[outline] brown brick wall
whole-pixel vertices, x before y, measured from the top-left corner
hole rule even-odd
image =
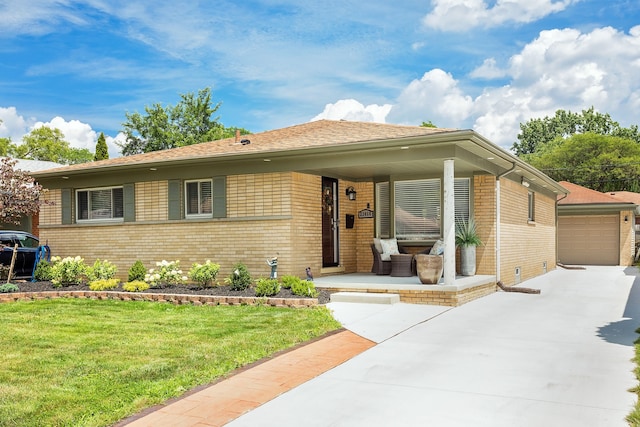
[[[168,185],[167,181],[151,181],[149,182],[139,182],[135,184],[135,205],[136,221],[164,221],[168,219]]]
[[[496,208],[495,177],[490,175],[474,176],[473,183],[473,202],[474,210],[473,215],[475,219],[479,235],[483,244],[476,248],[476,273],[483,275],[496,275]]]
[[[620,266],[630,266],[634,264],[635,250],[635,231],[633,227],[634,217],[633,211],[621,211],[620,214]],[[627,222],[624,221],[625,215],[627,218]]]
[[[61,189],[47,190],[41,197],[42,199],[52,203],[53,204],[43,204],[40,209],[39,222],[40,226],[44,225],[61,224],[62,220],[61,201]]]
[[[291,178],[291,209],[293,220],[289,237],[292,247],[292,267],[289,273],[301,277],[305,277],[305,268],[310,267],[313,274],[319,277],[322,265],[322,221],[321,180],[320,176],[292,173]]]
[[[543,262],[547,263],[547,271],[554,269],[556,264],[556,236],[555,203],[554,199],[541,193],[535,193],[535,222],[528,222],[528,189],[520,184],[504,177],[501,181],[501,249],[500,253],[501,261],[501,281],[508,286],[514,285],[516,280],[515,273],[516,266],[521,268],[521,281],[535,277],[543,273]]]
[[[291,173],[270,173],[265,174],[239,175],[227,177],[227,214],[229,218],[256,217],[268,216],[291,215],[292,194],[291,189]]]

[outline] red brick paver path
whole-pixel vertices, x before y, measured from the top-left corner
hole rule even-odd
[[[138,427],[199,427],[222,426],[243,414],[271,400],[281,394],[339,365],[360,353],[374,346],[375,343],[345,330],[282,354],[248,369],[242,371],[228,378],[178,400],[160,407],[145,415],[139,415],[121,422],[117,426]]]

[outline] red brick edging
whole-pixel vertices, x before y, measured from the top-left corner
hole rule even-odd
[[[70,298],[104,300],[109,299],[128,301],[145,301],[166,302],[181,305],[187,304],[198,305],[265,305],[277,307],[287,307],[296,308],[318,306],[318,300],[310,298],[281,298],[259,297],[219,296],[151,293],[140,293],[109,291],[63,291],[29,292],[0,293],[0,303],[60,298]]]

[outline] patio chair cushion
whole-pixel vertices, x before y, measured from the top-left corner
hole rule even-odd
[[[381,254],[383,253],[382,245],[381,243],[381,239],[379,238],[374,238],[373,241],[375,247],[377,251]]]
[[[391,261],[391,254],[400,254],[398,247],[397,241],[396,237],[391,239],[381,239],[381,244],[382,248],[381,259],[384,261]]]
[[[431,255],[442,255],[444,251],[444,242],[440,239],[434,243],[434,244],[429,253]]]

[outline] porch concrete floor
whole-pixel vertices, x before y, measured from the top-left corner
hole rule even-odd
[[[439,284],[429,285],[421,284],[418,276],[402,277],[395,277],[388,275],[377,275],[373,273],[351,273],[349,274],[333,275],[314,278],[314,283],[317,288],[342,288],[355,289],[372,292],[376,290],[383,290],[386,292],[393,290],[428,291],[445,291],[456,292],[496,282],[496,276],[491,275],[457,276],[454,285],[446,286],[443,285],[443,279],[440,280]]]

